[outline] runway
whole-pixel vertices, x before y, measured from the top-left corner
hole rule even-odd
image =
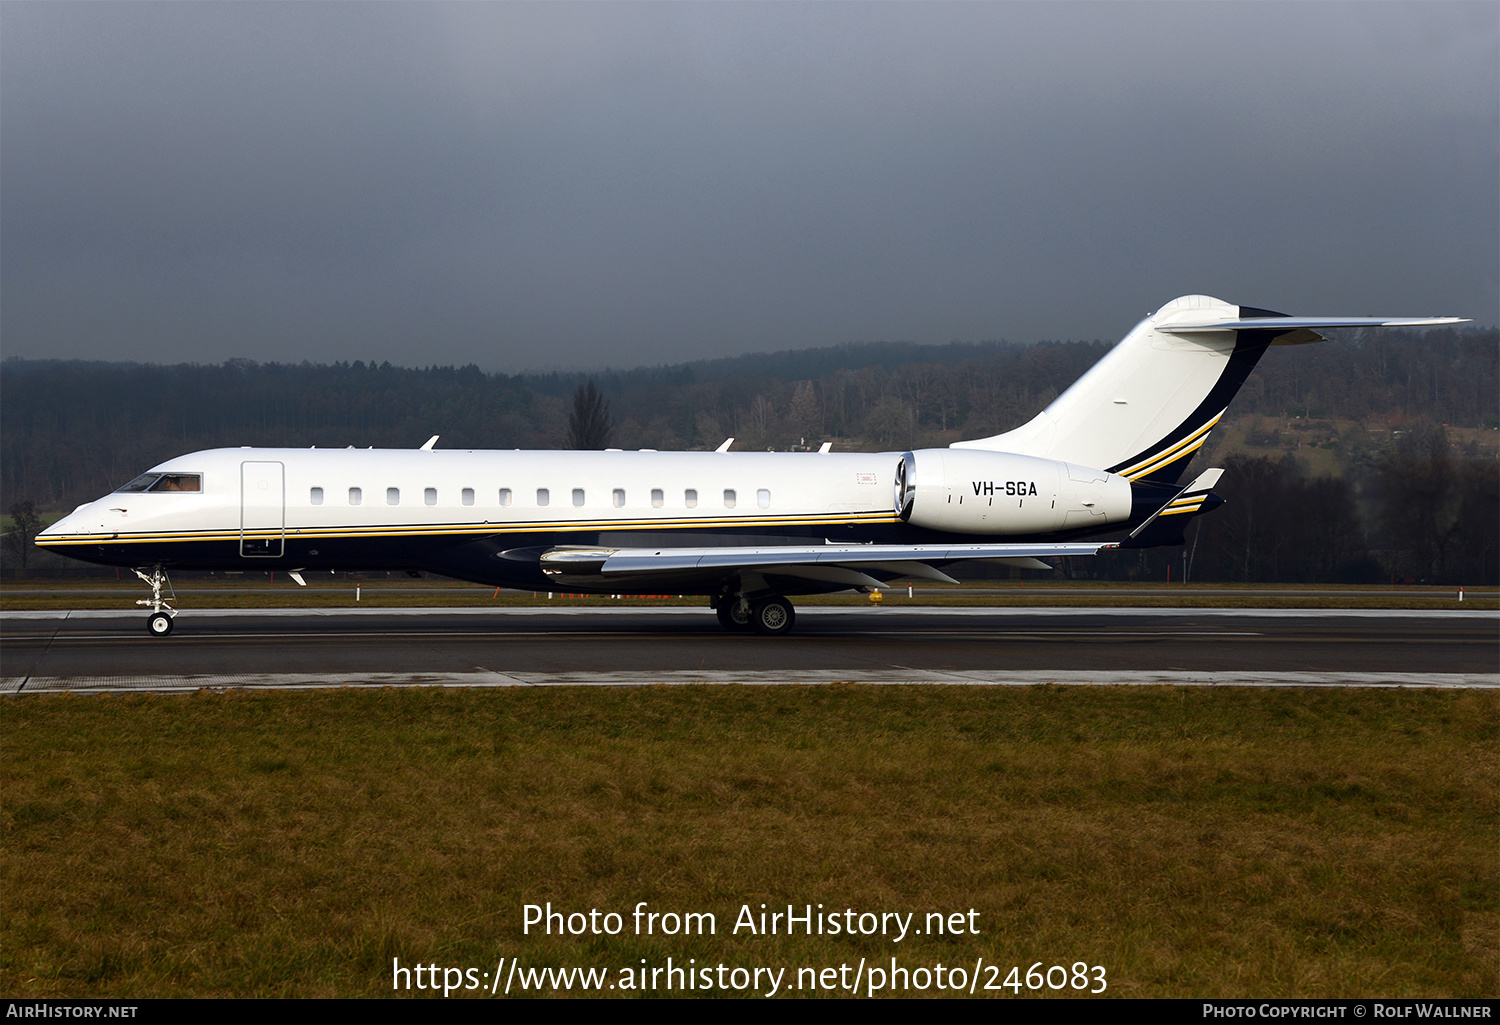
[[[9,612],[0,615],[0,693],[196,690],[207,687],[300,688],[342,686],[488,686],[849,683],[994,685],[1155,684],[1210,686],[1351,686],[1500,687],[1500,614],[1493,611],[1023,608],[803,608],[793,635],[776,639],[722,631],[710,610],[691,608],[520,608],[320,610],[281,609],[184,611],[169,639],[150,638],[137,611]]]

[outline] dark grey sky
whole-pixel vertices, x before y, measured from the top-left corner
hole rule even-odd
[[[1163,302],[1190,291],[1300,314],[1458,315],[1500,322],[1500,6],[1492,3],[1164,4],[534,4],[34,3],[0,2],[0,350],[5,355],[180,361],[382,359],[409,365],[476,362],[487,369],[615,367],[862,340],[1114,338]]]

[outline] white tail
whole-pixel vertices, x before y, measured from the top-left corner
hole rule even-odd
[[[1375,326],[1426,326],[1463,322],[1457,318],[1396,319],[1388,318],[1300,318],[1232,304],[1208,296],[1192,295],[1173,300],[1135,327],[1127,336],[1034,419],[1009,432],[983,439],[955,443],[952,447],[1012,452],[1105,469],[1131,479],[1175,483],[1269,345],[1322,341],[1315,328]]]

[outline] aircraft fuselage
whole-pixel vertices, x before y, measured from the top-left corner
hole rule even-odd
[[[40,542],[71,557],[109,565],[221,570],[427,570],[484,584],[545,589],[549,580],[538,559],[542,552],[561,547],[769,546],[831,542],[921,545],[998,538],[1063,539],[1126,523],[1133,507],[1129,481],[1099,471],[1071,472],[1068,464],[1001,453],[819,453],[498,451],[243,448],[200,451],[168,460],[147,472],[161,477],[140,490],[120,490],[79,508],[50,528]],[[902,460],[917,467],[905,510],[895,489]],[[712,581],[685,573],[677,586],[714,591]],[[958,457],[966,464],[944,474],[942,464]]]

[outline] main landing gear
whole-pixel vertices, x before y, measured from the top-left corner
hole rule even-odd
[[[770,636],[779,636],[790,632],[795,620],[795,612],[793,606],[785,597],[778,595],[767,596],[751,601],[738,594],[719,598],[714,606],[719,621],[726,629],[734,631],[751,629],[760,634]]]
[[[718,620],[725,629],[733,631],[749,629],[751,624],[750,615],[750,605],[745,599],[735,596],[730,596],[716,601],[714,606]]]
[[[172,632],[174,618],[178,611],[170,607],[170,601],[175,600],[175,591],[171,589],[170,582],[161,564],[150,569],[150,575],[138,567],[132,571],[153,589],[152,599],[138,599],[136,604],[150,607],[152,611],[148,619],[147,629],[152,636],[165,637]],[[162,594],[163,585],[173,592],[171,598],[164,598]]]

